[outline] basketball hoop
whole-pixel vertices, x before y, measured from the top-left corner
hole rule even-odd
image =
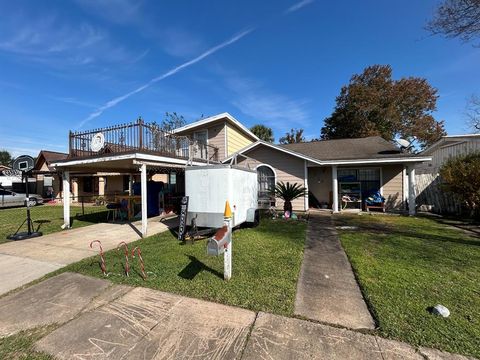
[[[23,155],[16,158],[13,163],[13,170],[5,170],[8,171],[12,171],[20,174],[25,184],[26,195],[26,199],[27,217],[14,234],[8,236],[7,238],[11,240],[21,240],[35,237],[42,236],[42,233],[37,231],[32,231],[34,229],[30,214],[29,195],[28,181],[28,177],[32,170],[34,169],[35,163],[34,159],[30,156],[26,155]],[[26,222],[27,225],[28,232],[18,232]]]

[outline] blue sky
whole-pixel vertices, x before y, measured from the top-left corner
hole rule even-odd
[[[439,92],[437,119],[445,119],[448,134],[468,133],[464,116],[466,100],[471,94],[480,92],[480,49],[458,41],[430,35],[423,28],[437,5],[438,1],[313,1],[309,0],[255,1],[138,1],[122,0],[14,1],[0,0],[0,123],[1,127],[0,146],[17,155],[25,153],[36,155],[40,149],[66,151],[68,130],[94,128],[132,121],[141,116],[147,121],[161,121],[165,111],[183,114],[189,123],[200,117],[228,111],[247,126],[260,123],[273,127],[276,140],[291,128],[304,128],[307,138],[318,137],[325,117],[331,114],[341,86],[347,83],[352,75],[373,64],[392,64],[395,79],[405,76],[424,76]]]

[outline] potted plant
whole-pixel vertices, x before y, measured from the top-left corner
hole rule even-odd
[[[275,196],[283,200],[284,202],[284,212],[288,211],[292,214],[292,201],[300,197],[305,196],[306,192],[306,188],[302,186],[297,183],[291,184],[288,182],[285,183],[282,181],[276,184],[274,191]]]

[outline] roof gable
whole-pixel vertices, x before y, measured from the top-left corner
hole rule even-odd
[[[43,170],[45,164],[49,170],[53,172],[54,169],[50,167],[51,164],[59,160],[64,160],[68,158],[68,154],[66,153],[57,152],[45,150],[41,150],[38,156],[37,157],[35,164],[35,170]]]
[[[254,134],[246,127],[232,116],[226,112],[220,114],[208,117],[176,129],[172,132],[177,134],[196,129],[200,127],[207,127],[211,124],[217,121],[221,120],[225,120],[232,125],[236,127],[242,132],[255,141],[260,139]]]

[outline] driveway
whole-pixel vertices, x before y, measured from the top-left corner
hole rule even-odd
[[[116,248],[119,242],[124,241],[128,243],[141,239],[140,233],[141,221],[132,223],[101,223],[74,229],[66,230],[36,238],[0,244],[0,290],[0,295],[42,277],[48,273],[80,260],[98,254],[98,247],[90,248],[89,243],[94,240],[101,240],[104,251]],[[171,227],[178,225],[178,218],[172,218],[161,222],[159,217],[148,219],[148,234],[153,235],[167,230]]]

